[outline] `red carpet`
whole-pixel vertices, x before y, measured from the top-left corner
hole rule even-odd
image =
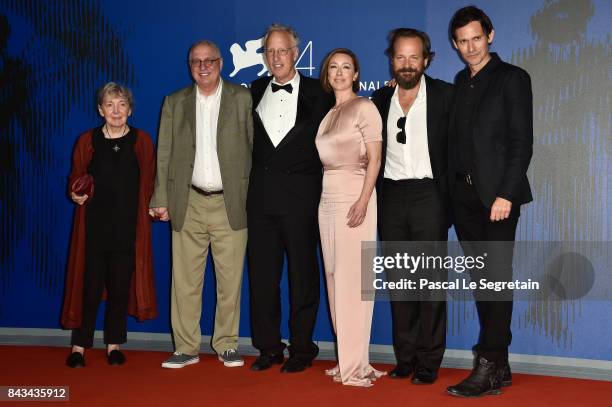
[[[126,351],[127,363],[122,366],[108,366],[102,349],[89,350],[86,354],[87,367],[83,369],[71,369],[63,365],[69,348],[0,346],[0,358],[2,365],[0,372],[0,385],[70,386],[70,405],[109,406],[260,406],[282,407],[287,406],[457,406],[611,406],[612,382],[515,374],[513,387],[504,388],[504,395],[488,396],[478,399],[461,399],[446,395],[445,388],[461,380],[467,374],[465,370],[443,369],[437,382],[430,386],[414,386],[407,380],[393,380],[386,377],[380,378],[372,388],[356,388],[335,383],[323,374],[323,370],[333,366],[332,361],[318,361],[306,372],[295,374],[280,374],[278,368],[258,373],[250,371],[247,366],[240,368],[225,368],[213,355],[201,355],[201,363],[181,369],[162,369],[159,364],[170,354],[144,351]],[[37,402],[19,402],[17,406],[42,405]],[[393,366],[377,364],[376,368],[389,371]],[[0,402],[0,407],[14,403]],[[254,358],[247,358],[247,364],[251,364]]]

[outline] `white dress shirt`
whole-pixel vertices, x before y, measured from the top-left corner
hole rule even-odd
[[[217,128],[223,81],[220,81],[214,94],[208,96],[202,95],[196,84],[196,148],[193,173],[192,178],[192,185],[207,191],[218,191],[223,189],[219,163],[217,152]]]
[[[417,96],[406,116],[405,128],[406,138],[406,144],[398,143],[396,135],[401,130],[397,126],[397,120],[405,115],[399,102],[398,87],[397,85],[391,100],[390,108],[387,120],[387,139],[386,160],[384,172],[384,177],[395,180],[433,178],[428,145],[427,122],[427,97],[425,76],[422,76]]]
[[[256,109],[262,121],[267,133],[275,147],[279,144],[290,130],[294,127],[297,113],[297,105],[300,80],[300,76],[296,71],[295,76],[287,83],[292,85],[293,88],[291,93],[281,89],[276,92],[272,92],[271,83],[279,84],[274,79],[269,83],[259,104]]]

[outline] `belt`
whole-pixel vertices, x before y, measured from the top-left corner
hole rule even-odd
[[[387,178],[383,178],[383,185],[400,186],[416,186],[433,184],[435,183],[434,179],[429,178],[415,179],[407,179],[395,180]]]
[[[208,196],[222,194],[223,192],[223,190],[214,191],[210,191],[204,190],[193,185],[191,185],[191,187],[193,190],[201,195]]]
[[[461,174],[457,173],[456,175],[456,179],[459,181],[463,182],[471,186],[473,185],[473,177],[469,174]]]

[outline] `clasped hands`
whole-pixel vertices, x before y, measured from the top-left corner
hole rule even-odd
[[[158,207],[154,208],[149,208],[149,214],[152,218],[157,219],[161,221],[168,221],[170,218],[168,210],[166,207]]]

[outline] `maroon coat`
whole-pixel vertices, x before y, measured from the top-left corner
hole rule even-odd
[[[128,308],[128,313],[141,321],[155,318],[158,316],[154,283],[151,235],[151,220],[148,214],[149,201],[154,190],[155,168],[154,148],[150,136],[144,131],[136,130],[136,141],[134,147],[140,171],[140,176],[138,200],[135,251],[135,270],[132,277]],[[85,270],[85,228],[87,204],[76,206],[70,246],[64,303],[61,319],[62,326],[67,329],[79,328],[81,324],[83,292],[83,278]],[[92,138],[93,130],[89,130],[78,138],[73,155],[73,165],[69,180],[69,186],[78,177],[87,173],[87,169],[92,158],[93,152]]]

